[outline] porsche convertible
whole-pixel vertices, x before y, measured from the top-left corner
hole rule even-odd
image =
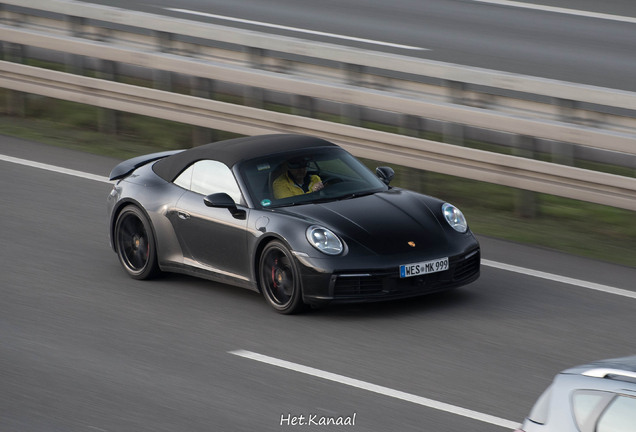
[[[379,167],[374,174],[348,152],[334,144],[319,138],[295,135],[265,135],[221,141],[185,150],[149,154],[122,162],[113,169],[110,178],[117,181],[108,197],[110,243],[125,271],[134,279],[150,279],[164,272],[183,273],[258,291],[278,313],[290,314],[332,303],[381,301],[422,295],[458,287],[474,281],[480,276],[480,248],[461,211],[453,205],[433,197],[390,186],[395,171],[388,167]]]

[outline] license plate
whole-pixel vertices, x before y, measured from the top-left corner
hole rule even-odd
[[[449,268],[448,257],[439,259],[425,262],[405,265],[400,265],[400,277],[403,278],[411,277],[426,274],[444,271]]]

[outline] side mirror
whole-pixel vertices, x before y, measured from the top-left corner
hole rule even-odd
[[[391,182],[395,175],[395,173],[393,169],[389,167],[377,167],[376,170],[376,174],[382,182],[383,181],[387,186]]]
[[[207,207],[220,208],[227,208],[230,212],[234,218],[244,220],[242,219],[246,219],[246,210],[238,209],[233,199],[226,193],[216,193],[207,196],[203,198],[204,203]]]
[[[236,208],[236,205],[233,199],[226,193],[216,193],[204,197],[204,201],[205,205],[209,207],[222,208]]]

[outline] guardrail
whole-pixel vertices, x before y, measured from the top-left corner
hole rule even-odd
[[[147,52],[164,52],[250,68],[265,69],[300,78],[381,90],[410,99],[418,99],[460,107],[480,108],[485,112],[505,114],[503,118],[466,123],[458,120],[478,116],[477,112],[457,113],[430,104],[427,110],[415,106],[397,122],[403,132],[413,134],[422,129],[441,133],[445,142],[461,144],[465,135],[480,136],[502,145],[515,146],[516,141],[505,133],[537,135],[535,131],[550,128],[552,132],[540,137],[550,141],[535,143],[561,163],[573,163],[572,147],[560,145],[559,141],[623,152],[625,146],[603,145],[614,136],[594,136],[598,130],[618,133],[619,140],[636,135],[636,97],[635,93],[487,70],[278,36],[74,1],[46,0],[6,0],[1,5],[21,6],[24,14],[4,10],[0,15],[2,21],[26,28],[41,26],[62,36],[70,34],[76,39],[94,39]],[[576,153],[590,160],[631,166],[632,161],[591,149]],[[361,124],[361,111],[351,102],[344,102],[340,112],[350,124]],[[573,124],[572,128],[555,131],[552,124],[514,125],[518,117]],[[297,114],[312,115],[312,96],[293,99]],[[245,88],[247,102],[258,107],[263,105],[262,91]],[[170,77],[164,73],[156,75],[159,85],[165,88],[170,87]],[[81,61],[76,55],[66,58],[75,62],[69,69],[79,73]],[[51,17],[34,16],[43,11],[62,15]],[[396,126],[396,116],[383,116],[386,121]],[[483,134],[484,130],[500,130],[505,134]],[[441,111],[447,111],[445,116],[433,115]],[[358,104],[367,107],[366,98]],[[218,43],[233,45],[219,48]],[[584,136],[575,137],[580,129]],[[504,122],[512,127],[502,129]],[[461,122],[469,128],[457,127]],[[377,110],[372,118],[379,119]]]
[[[411,57],[314,42],[215,25],[104,6],[95,5],[78,1],[46,0],[2,0],[1,4],[11,5],[56,13],[71,17],[96,20],[169,34],[173,34],[211,40],[249,47],[361,66],[436,78],[444,80],[477,85],[600,105],[636,110],[636,97],[635,93],[545,79],[421,59]]]
[[[529,118],[472,107],[424,100],[384,91],[297,77],[279,73],[166,54],[116,46],[106,43],[52,34],[0,25],[0,40],[85,56],[174,72],[186,71],[193,76],[207,78],[265,89],[379,109],[404,114],[424,117],[476,127],[570,143],[636,155],[636,136],[628,134],[554,121]]]
[[[200,126],[215,128],[245,135],[254,135],[270,133],[298,133],[322,137],[343,146],[355,155],[452,175],[607,205],[636,211],[636,179],[499,154],[330,122],[152,89],[48,70],[2,61],[0,65],[0,87],[122,111]]]
[[[189,41],[172,44],[170,33],[246,46],[248,65],[254,56],[250,49],[255,48],[396,72],[430,77],[554,97],[636,111],[636,94],[440,63],[407,57],[305,41],[72,1],[44,0],[8,0],[4,3],[72,16],[66,26],[73,30],[73,38],[60,32],[59,20],[46,32],[30,28],[0,25],[1,41],[156,69],[285,93],[388,111],[414,117],[423,117],[519,135],[538,137],[636,156],[636,134],[525,115],[519,115],[423,97],[420,92],[413,96],[391,86],[363,87],[359,79],[351,79],[350,70],[333,80],[323,71],[312,76],[290,74],[289,68],[276,71],[245,66],[236,56],[220,61],[211,60],[208,47]],[[247,135],[277,132],[295,132],[323,137],[341,145],[357,155],[417,168],[628,209],[636,211],[636,179],[510,156],[286,114],[85,77],[0,62],[0,86],[17,91],[42,95]],[[157,39],[159,43],[152,50],[79,37],[78,28],[93,28],[81,20],[88,19],[155,31],[156,37],[123,35],[137,42]],[[419,85],[400,78],[411,90]],[[100,34],[92,34],[92,39],[105,38]]]

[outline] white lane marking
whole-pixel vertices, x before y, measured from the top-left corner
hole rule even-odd
[[[305,366],[287,361],[244,350],[229,351],[229,353],[235,355],[275,366],[346,385],[406,401],[420,405],[454,414],[510,429],[516,429],[521,423],[511,421],[441,402],[396,390],[340,375]]]
[[[166,10],[188,14],[208,17],[218,19],[255,25],[310,34],[335,38],[385,46],[410,50],[418,50],[427,51],[430,49],[411,46],[385,42],[361,38],[347,36],[335,34],[292,27],[261,22],[225,16],[190,10],[175,8],[163,8]]]
[[[472,1],[483,3],[530,9],[565,14],[593,18],[617,21],[631,23],[636,23],[636,18],[600,13],[565,8],[531,4],[522,2],[507,0],[474,0]]]
[[[557,275],[549,273],[533,270],[493,261],[482,259],[480,264],[487,266],[504,270],[518,273],[562,283],[581,287],[625,297],[636,299],[636,292],[595,283],[585,281]]]
[[[636,292],[604,285],[571,278],[511,265],[488,260],[482,259],[481,264],[485,266],[491,267],[545,279],[590,289],[603,292],[636,299]],[[114,182],[109,180],[109,178],[88,173],[32,161],[8,156],[0,154],[0,160],[70,175],[82,178],[113,184]]]
[[[0,154],[0,160],[23,165],[55,172],[92,180],[113,184],[108,177],[101,176],[84,172],[74,170],[28,160],[22,159]]]

